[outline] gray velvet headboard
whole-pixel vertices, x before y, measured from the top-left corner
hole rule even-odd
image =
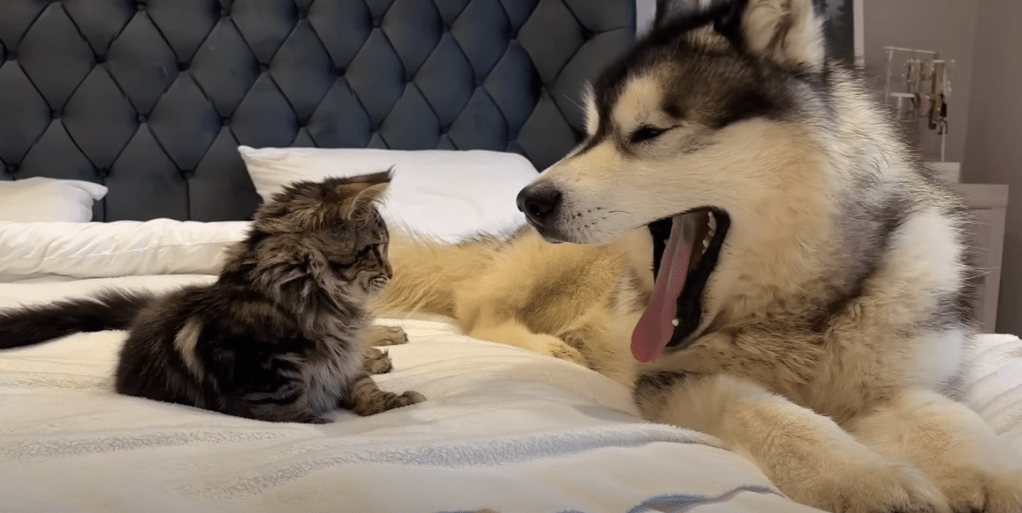
[[[6,180],[38,176],[82,179],[106,184],[110,194],[96,207],[95,220],[145,220],[160,217],[206,221],[246,219],[260,201],[236,150],[237,145],[338,147],[484,149],[520,152],[541,169],[560,158],[579,140],[582,124],[579,100],[582,85],[631,44],[636,23],[633,0],[0,0],[0,167]]]

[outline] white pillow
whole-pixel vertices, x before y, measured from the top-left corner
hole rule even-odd
[[[240,145],[239,150],[258,193],[265,202],[292,182],[305,180],[317,181],[330,177],[340,177],[384,171],[393,167],[394,175],[381,211],[388,222],[396,223],[417,232],[452,241],[478,233],[503,234],[522,225],[525,217],[516,208],[517,193],[539,174],[529,160],[518,154],[482,150],[459,151],[447,150],[426,150],[414,151],[367,149],[271,148],[257,149]]]
[[[232,243],[244,239],[250,222],[240,221],[207,223],[158,219],[150,221],[121,221],[106,223],[18,223],[0,222],[0,270],[0,279],[18,279],[56,275],[77,278],[99,278],[134,275],[175,274],[218,274],[224,257],[223,251]]]
[[[54,179],[41,177],[34,177],[12,181],[0,181],[0,221],[17,222],[90,222],[93,216],[93,203],[101,199],[107,194],[108,190],[105,186],[87,181]]]

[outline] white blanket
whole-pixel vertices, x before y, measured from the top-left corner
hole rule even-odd
[[[115,395],[111,390],[111,373],[124,332],[85,333],[37,346],[0,352],[0,511],[156,512],[299,511],[404,512],[474,511],[485,507],[500,512],[641,512],[651,505],[675,508],[730,503],[736,511],[808,511],[780,496],[754,465],[720,448],[715,440],[699,433],[644,422],[637,418],[627,389],[602,376],[575,365],[514,348],[471,339],[442,322],[390,320],[405,327],[411,341],[389,349],[396,369],[377,380],[388,391],[417,390],[429,397],[425,403],[362,419],[344,410],[333,413],[334,424],[315,426],[253,421],[182,406]],[[0,285],[0,307],[79,295],[108,286],[165,290],[185,282],[208,281],[213,277],[153,276],[71,281],[66,283],[21,283]]]
[[[993,428],[999,434],[1016,444],[1022,454],[1022,340],[1015,336],[999,334],[981,335],[974,357],[974,366],[966,379],[966,403],[979,413]]]
[[[363,419],[343,410],[333,413],[336,423],[325,425],[272,424],[227,416],[199,409],[116,395],[111,390],[111,374],[123,332],[81,334],[37,346],[0,352],[0,512],[317,512],[449,512],[488,509],[499,512],[586,512],[709,511],[784,512],[814,511],[783,498],[753,464],[721,448],[717,441],[700,433],[644,422],[637,417],[628,390],[598,374],[566,362],[462,336],[446,322],[382,320],[405,327],[411,342],[390,348],[395,370],[377,378],[382,388],[393,391],[416,390],[429,397],[424,403]],[[1019,375],[1019,339],[993,337],[989,362],[973,389],[977,408],[1007,431],[1018,432],[1022,398]],[[164,290],[187,282],[208,281],[210,276],[156,276],[0,285],[0,307],[78,295],[106,286]]]

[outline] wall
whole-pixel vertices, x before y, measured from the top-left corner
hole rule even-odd
[[[1020,316],[1022,309],[1022,227],[1022,131],[1022,105],[1019,101],[1019,86],[1022,82],[1022,73],[1017,52],[1022,46],[1022,4],[1017,0],[978,0],[977,5],[977,25],[983,29],[976,32],[973,60],[973,84],[969,106],[970,120],[963,163],[963,182],[1010,184],[998,317],[997,331],[1022,335]]]
[[[976,32],[976,0],[863,0],[865,70],[878,90],[882,91],[887,67],[884,46],[892,46],[937,51],[942,58],[955,60],[955,69],[952,79],[953,87],[948,109],[948,131],[946,145],[946,161],[962,162],[969,121],[969,104],[972,86],[973,49]],[[921,123],[917,142],[920,149],[929,160],[940,161],[940,137]],[[902,84],[899,75],[904,68],[899,62],[892,70],[892,84]]]
[[[643,33],[651,24],[656,10],[655,7],[655,0],[636,0],[636,18],[637,34]]]

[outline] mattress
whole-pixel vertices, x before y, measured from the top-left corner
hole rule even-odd
[[[40,345],[0,352],[0,487],[4,511],[32,512],[53,511],[105,512],[152,511],[337,511],[424,512],[492,510],[497,511],[637,511],[667,507],[695,510],[724,503],[736,511],[808,511],[782,497],[753,464],[725,450],[716,440],[696,432],[645,422],[637,417],[628,389],[579,365],[468,337],[440,320],[380,319],[381,323],[403,326],[410,343],[389,348],[395,370],[376,378],[384,390],[417,390],[429,398],[424,403],[365,418],[338,409],[329,425],[278,424],[232,417],[194,408],[114,394],[111,375],[125,332],[113,331],[75,335]],[[110,287],[162,291],[189,283],[210,282],[212,275],[160,275],[0,284],[0,307],[68,297]]]
[[[36,346],[0,352],[0,509],[6,512],[151,512],[304,511],[443,512],[489,510],[505,512],[774,511],[813,511],[784,498],[752,463],[726,450],[719,441],[701,433],[640,420],[626,388],[599,374],[564,361],[465,336],[443,319],[385,319],[376,322],[404,327],[410,343],[389,348],[395,370],[376,378],[384,390],[418,390],[428,401],[366,418],[337,409],[328,425],[280,424],[237,418],[194,408],[117,395],[112,390],[111,373],[125,332],[113,331],[74,335]],[[1004,436],[1022,444],[1022,340],[1007,335],[983,335],[977,365],[969,378],[968,401]],[[213,275],[157,275],[88,279],[39,280],[0,284],[0,307],[54,300],[107,288],[165,291],[190,283],[209,283]]]

